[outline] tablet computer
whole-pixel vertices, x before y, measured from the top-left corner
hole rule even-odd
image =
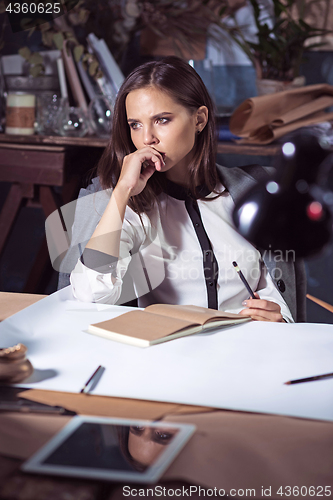
[[[176,424],[138,420],[133,420],[84,416],[76,416],[53,438],[21,466],[22,471],[41,474],[50,474],[74,477],[126,482],[154,483],[158,480],[194,432],[196,426],[185,424]]]

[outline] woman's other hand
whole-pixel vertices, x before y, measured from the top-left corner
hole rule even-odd
[[[156,171],[161,171],[164,165],[165,165],[162,154],[153,148],[148,146],[132,153],[124,157],[121,173],[116,187],[121,187],[128,192],[129,196],[134,196],[142,192],[145,187],[148,180],[153,174]]]
[[[284,320],[281,313],[281,309],[279,305],[274,302],[262,299],[260,299],[259,295],[255,292],[256,299],[249,298],[241,304],[247,307],[239,313],[245,316],[249,316],[255,320],[262,321],[283,322]]]

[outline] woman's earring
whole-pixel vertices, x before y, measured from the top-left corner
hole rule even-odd
[[[197,130],[197,134],[200,134],[201,130]]]

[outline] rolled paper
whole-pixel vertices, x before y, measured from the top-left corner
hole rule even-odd
[[[62,57],[57,58],[57,64],[58,74],[61,92],[61,97],[63,98],[67,98],[68,96],[66,80],[65,76],[64,65]]]
[[[333,119],[333,112],[326,112],[326,108],[333,106],[333,86],[326,84],[315,84],[271,94],[258,96],[247,99],[233,112],[229,122],[229,129],[233,134],[242,138],[238,143],[255,144],[268,144],[277,139],[292,131],[305,126],[313,125],[320,122],[329,121]]]
[[[31,94],[17,93],[11,93],[7,95],[6,118],[6,127],[5,131],[7,134],[26,135],[34,134],[35,130],[34,126],[35,120],[35,104],[36,100],[35,95]]]

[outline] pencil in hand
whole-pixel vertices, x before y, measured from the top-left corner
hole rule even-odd
[[[236,270],[239,276],[246,288],[252,298],[255,299],[257,298],[254,293],[246,279],[243,274],[238,265],[236,261],[233,261],[232,263]]]

